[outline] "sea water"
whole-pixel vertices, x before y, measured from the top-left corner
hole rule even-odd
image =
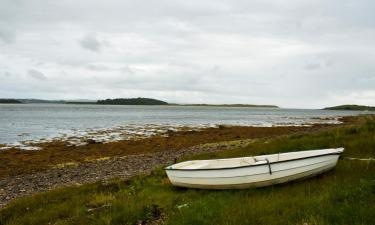
[[[0,104],[0,143],[5,144],[19,143],[30,140],[50,140],[58,138],[78,138],[90,135],[94,138],[106,140],[110,139],[119,140],[136,135],[151,135],[164,132],[168,130],[177,130],[182,127],[199,128],[224,125],[262,126],[307,125],[317,123],[338,123],[337,118],[344,116],[357,115],[364,112],[352,111],[347,111],[300,109],[260,108],[238,107],[187,106],[142,106],[96,105],[50,104]]]

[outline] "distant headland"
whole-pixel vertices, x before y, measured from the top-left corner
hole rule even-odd
[[[168,103],[164,101],[159,100],[150,98],[115,98],[117,99],[113,99],[99,100],[95,103],[97,104],[106,105],[168,105]]]
[[[8,104],[12,103],[25,104],[86,104],[109,105],[158,105],[179,106],[193,106],[216,107],[248,107],[271,108],[280,108],[275,105],[266,105],[244,104],[180,104],[170,103],[161,100],[150,98],[137,97],[139,98],[121,98],[98,100],[53,100],[31,99],[0,99],[0,103]]]
[[[375,107],[370,106],[356,105],[338,105],[340,106],[328,107],[324,108],[324,110],[348,110],[365,111],[375,111]]]
[[[22,102],[18,100],[14,99],[0,99],[0,105],[1,103],[6,104],[22,104]]]

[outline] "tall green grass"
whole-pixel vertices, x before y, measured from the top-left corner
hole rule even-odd
[[[285,137],[257,141],[244,148],[196,156],[190,158],[229,157],[332,147],[345,147],[346,149],[336,168],[332,171],[311,179],[274,186],[256,189],[214,191],[177,188],[170,185],[163,169],[157,169],[149,176],[139,176],[127,181],[114,181],[107,183],[98,183],[74,187],[64,188],[16,200],[0,211],[0,224],[133,224],[146,223],[165,216],[164,224],[223,224],[227,225],[250,224],[282,225],[289,224],[327,225],[344,224],[375,224],[375,162],[346,160],[345,157],[357,157],[362,158],[375,157],[375,117],[363,117],[355,125],[338,128],[334,128],[321,132],[310,134],[301,134]]]

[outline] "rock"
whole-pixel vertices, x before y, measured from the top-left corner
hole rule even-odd
[[[92,144],[101,143],[94,139],[87,139],[87,142],[86,140],[87,144]]]

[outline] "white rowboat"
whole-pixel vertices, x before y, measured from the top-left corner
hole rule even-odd
[[[329,149],[304,151],[274,154],[249,157],[223,159],[205,160],[195,160],[182,162],[166,167],[165,169],[169,179],[173,185],[183,187],[207,189],[223,189],[240,188],[259,187],[277,184],[312,176],[318,175],[335,167],[340,155],[344,150],[344,148]]]

